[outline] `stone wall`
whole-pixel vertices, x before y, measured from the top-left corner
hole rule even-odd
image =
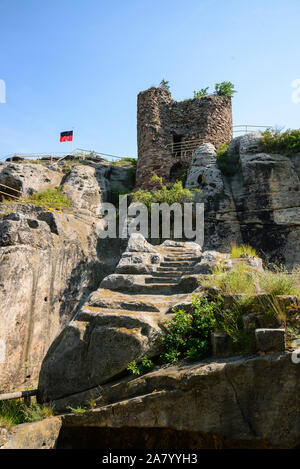
[[[138,160],[136,180],[137,187],[148,188],[151,175],[155,173],[163,178],[165,182],[173,182],[191,162],[192,152],[184,151],[186,141],[197,140],[198,144],[206,142],[211,143],[218,147],[222,144],[231,140],[232,136],[232,115],[231,98],[223,96],[210,96],[199,99],[191,99],[180,102],[173,101],[170,92],[166,89],[153,87],[138,94]],[[172,144],[178,140],[176,152],[172,151]]]

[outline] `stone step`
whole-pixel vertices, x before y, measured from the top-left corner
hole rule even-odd
[[[174,287],[176,287],[176,283],[164,283],[166,284],[158,283],[150,283],[143,285],[140,289],[140,293],[156,295],[154,294],[174,294]]]
[[[184,254],[188,254],[193,255],[198,254],[199,256],[199,251],[190,250],[180,249],[181,250],[170,249],[166,250],[165,248],[165,252],[167,252],[169,254],[180,254],[178,255]]]
[[[184,273],[188,273],[192,271],[194,266],[180,266],[180,269],[178,266],[174,267],[173,265],[173,267],[168,265],[167,267],[160,267],[162,266],[157,267],[157,269],[156,273],[162,272],[166,272],[170,273],[177,272],[181,274]]]
[[[157,278],[166,277],[178,277],[178,278],[182,276],[185,272],[179,270],[175,268],[174,270],[158,271],[152,274],[152,276]]]
[[[181,278],[170,277],[166,278],[160,277],[161,278],[155,277],[145,278],[145,284],[153,284],[151,283],[158,284],[177,284],[180,279]]]
[[[161,262],[160,266],[165,267],[179,267],[180,269],[181,265],[183,267],[188,266],[193,267],[195,263],[196,262],[186,261],[179,262],[177,261],[163,261],[165,262]]]
[[[157,305],[150,301],[146,301],[133,298],[134,299],[124,299],[120,297],[120,294],[111,291],[111,298],[106,300],[96,299],[92,304],[91,302],[90,307],[95,307],[100,308],[104,310],[126,310],[138,312],[142,311],[149,312],[160,312],[160,308]]]
[[[164,261],[176,261],[181,262],[183,261],[200,262],[201,258],[199,257],[175,257],[165,256],[164,259]]]
[[[78,314],[76,318],[76,320],[81,321],[88,321],[92,318],[99,315],[111,314],[118,315],[131,315],[143,313],[145,314],[149,313],[149,312],[141,310],[140,311],[136,311],[125,309],[109,309],[109,310],[101,308],[95,307],[84,307]],[[161,313],[159,312],[154,312],[151,314],[156,315],[161,315]]]

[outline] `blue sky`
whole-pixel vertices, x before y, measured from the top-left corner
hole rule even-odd
[[[69,143],[59,143],[59,132],[75,127],[74,146],[124,156],[136,156],[136,97],[138,92],[158,83],[164,78],[170,81],[173,99],[180,100],[192,97],[193,91],[226,80],[232,81],[238,91],[233,100],[234,124],[274,125],[299,128],[300,103],[292,103],[292,82],[300,78],[300,0],[126,0],[0,0],[0,79],[5,81],[7,90],[6,103],[0,105],[0,157],[16,152],[67,151]]]

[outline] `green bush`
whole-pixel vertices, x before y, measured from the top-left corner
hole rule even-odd
[[[53,208],[58,209],[67,208],[71,208],[71,202],[62,192],[61,186],[53,189],[49,189],[42,192],[38,192],[26,198],[22,198],[22,202],[36,205],[41,206],[45,208]]]
[[[167,322],[168,332],[167,336],[163,340],[163,351],[161,358],[163,362],[174,363],[181,359],[198,359],[209,356],[211,347],[210,342],[210,334],[215,329],[216,323],[214,312],[215,303],[209,303],[207,299],[196,295],[193,300],[192,311],[189,313],[179,310],[175,312],[173,319]]]
[[[284,154],[289,156],[295,153],[300,152],[300,129],[294,130],[288,129],[287,131],[283,132],[273,129],[269,129],[263,133],[263,137],[260,139],[260,143],[262,150],[266,153],[273,153]]]
[[[170,205],[174,203],[181,203],[181,204],[192,201],[193,196],[192,192],[188,189],[183,189],[183,181],[176,181],[173,185],[167,186],[162,184],[162,179],[157,176],[153,176],[151,180],[154,186],[159,186],[159,189],[150,191],[140,189],[132,194],[133,198],[133,202],[137,202],[144,203],[148,209],[151,209],[151,203],[166,203]]]
[[[229,81],[223,81],[223,82],[215,84],[215,94],[221,96],[225,96],[232,97],[236,92],[236,90],[234,90],[234,85]]]
[[[146,356],[145,355],[140,363],[138,363],[135,361],[130,362],[127,367],[127,369],[129,372],[130,370],[132,374],[139,375],[148,371],[154,367],[153,362]]]
[[[198,91],[195,90],[194,93],[194,98],[201,99],[201,98],[206,96],[208,95],[208,91],[209,87],[205,87],[207,88],[203,88]]]
[[[170,90],[169,81],[167,81],[163,79],[162,79],[160,83],[160,87],[165,89]]]

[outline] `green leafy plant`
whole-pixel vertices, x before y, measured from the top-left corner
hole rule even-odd
[[[165,89],[170,90],[169,81],[167,81],[163,79],[162,79],[160,83],[160,87]]]
[[[201,98],[206,96],[208,95],[208,91],[209,87],[205,87],[207,88],[203,88],[198,91],[195,90],[193,93],[194,94],[194,98],[201,99]]]
[[[88,410],[84,407],[79,406],[75,408],[71,406],[67,406],[67,410],[68,409],[73,413],[81,415],[85,413]]]
[[[234,90],[234,85],[229,81],[223,81],[223,82],[215,84],[215,94],[221,96],[225,96],[232,97],[236,92],[236,90]]]
[[[130,362],[127,367],[127,369],[129,372],[130,370],[132,374],[139,375],[148,371],[154,367],[153,362],[146,356],[144,356],[141,361],[142,362],[138,363],[135,361]]]
[[[174,203],[181,203],[188,202],[192,200],[193,196],[192,192],[188,189],[184,189],[182,181],[177,181],[172,185],[168,186],[162,184],[162,179],[155,175],[150,179],[153,185],[160,188],[149,191],[142,189],[140,189],[132,194],[133,198],[133,202],[139,202],[143,203],[150,209],[152,203],[168,203],[170,206]]]
[[[274,129],[267,129],[260,140],[260,145],[262,149],[265,153],[276,153],[291,156],[292,154],[300,152],[300,129],[293,130],[289,129],[284,132]]]
[[[161,356],[162,361],[174,363],[181,359],[198,359],[210,355],[210,335],[216,326],[216,322],[214,314],[214,303],[210,303],[206,298],[198,296],[194,296],[191,312],[186,312],[182,310],[176,310],[173,319],[167,322],[168,332],[167,336],[163,340],[163,352]]]

